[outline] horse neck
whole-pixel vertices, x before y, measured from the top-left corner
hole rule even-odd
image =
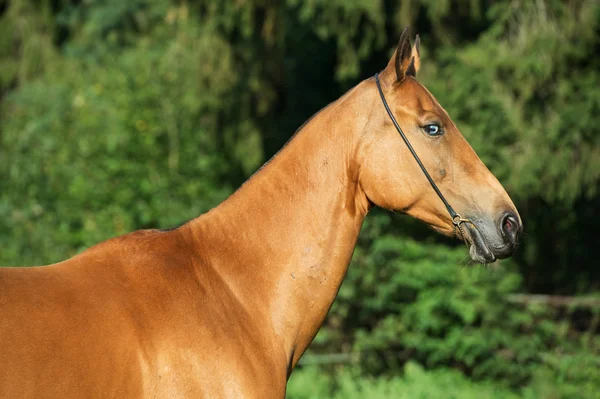
[[[369,207],[368,201],[358,183],[359,168],[353,158],[357,141],[369,118],[364,111],[365,100],[359,86],[314,116],[276,156],[222,204],[190,224],[202,246],[203,255],[249,314],[254,313],[270,326],[294,365],[315,336],[336,296],[348,267],[362,223]]]

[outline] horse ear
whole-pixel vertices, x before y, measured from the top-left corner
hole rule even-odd
[[[403,31],[400,37],[397,48],[384,71],[381,74],[384,79],[388,79],[390,83],[403,81],[406,76],[411,76],[415,77],[420,65],[419,50],[419,37],[416,38],[415,45],[411,48],[409,36],[409,27],[407,26]]]
[[[417,72],[419,71],[420,65],[420,38],[418,34],[417,33],[415,40],[413,47],[412,46],[411,56],[413,60],[412,64],[413,68],[413,72],[409,75],[416,77]],[[409,71],[407,70],[406,74],[408,75]]]

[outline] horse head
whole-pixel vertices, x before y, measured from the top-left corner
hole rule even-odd
[[[435,98],[416,78],[420,65],[419,36],[411,47],[407,27],[402,34],[397,49],[386,67],[373,82],[380,91],[381,99],[370,112],[368,127],[361,137],[357,152],[360,166],[359,184],[371,203],[389,209],[403,212],[424,222],[443,234],[454,235],[468,242],[471,258],[477,262],[486,263],[511,256],[515,250],[523,227],[520,217],[512,201],[505,190],[472,149],[448,114]],[[394,125],[394,117],[406,138],[405,143],[399,130]],[[416,155],[411,154],[409,146],[413,147]],[[391,116],[386,111],[384,104],[388,105]],[[419,166],[419,159],[424,169]]]

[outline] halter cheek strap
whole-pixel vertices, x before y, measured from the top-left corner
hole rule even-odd
[[[467,218],[464,218],[454,210],[445,198],[435,183],[423,164],[405,135],[391,111],[383,93],[377,72],[375,75],[375,79],[380,96],[384,106],[395,127],[418,164],[434,190],[445,206],[451,218],[453,226],[454,235],[456,236],[457,229],[459,230],[463,239],[467,242],[467,237],[464,233],[462,226],[462,223],[469,223],[476,228],[473,222]]]

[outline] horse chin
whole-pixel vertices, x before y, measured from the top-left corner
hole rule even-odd
[[[479,230],[469,225],[467,228],[470,238],[468,241],[470,242],[469,250],[469,254],[472,260],[479,263],[486,264],[493,263],[497,259],[496,257],[489,247],[485,239]]]

